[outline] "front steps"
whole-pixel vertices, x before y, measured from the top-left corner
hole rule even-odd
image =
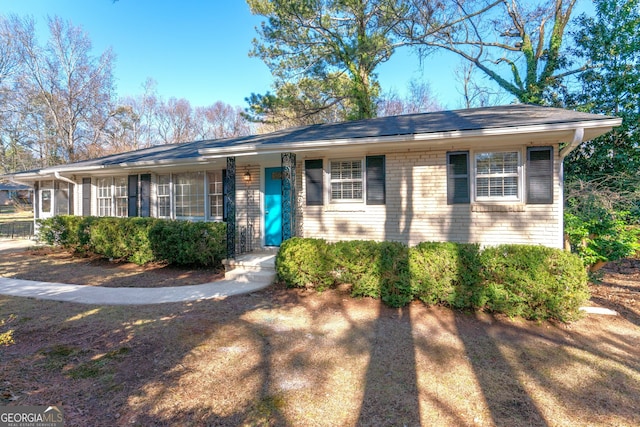
[[[226,259],[222,261],[225,268],[225,279],[230,280],[235,280],[243,282],[264,281],[273,282],[276,276],[275,267],[275,259],[277,254],[277,250],[267,249],[240,255],[233,259]]]

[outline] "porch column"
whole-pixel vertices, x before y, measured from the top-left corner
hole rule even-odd
[[[224,186],[225,187],[224,198],[226,214],[226,222],[227,226],[226,230],[227,246],[227,259],[234,259],[236,255],[236,164],[235,157],[227,157],[227,162]]]
[[[281,182],[282,188],[282,240],[284,241],[295,236],[296,204],[296,193],[295,189],[296,175],[296,157],[295,153],[281,153],[282,178]]]

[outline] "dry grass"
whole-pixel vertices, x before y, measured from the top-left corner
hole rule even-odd
[[[222,279],[225,274],[220,270],[209,268],[180,268],[157,263],[153,263],[143,266],[125,262],[109,261],[97,255],[85,254],[76,254],[57,248],[39,247],[25,251],[13,251],[0,254],[0,275],[12,278],[105,287],[149,287],[184,286],[202,284]]]
[[[132,307],[93,306],[0,296],[0,333],[12,329],[14,343],[0,348],[0,403],[13,405],[58,404],[64,408],[66,426],[136,425],[315,426],[450,425],[454,426],[577,425],[640,426],[640,323],[632,315],[613,317],[591,316],[570,325],[527,322],[483,314],[466,314],[415,303],[402,310],[389,309],[370,299],[352,300],[344,288],[317,294],[275,286],[262,292],[215,301]],[[626,283],[631,296],[638,296],[639,282]]]

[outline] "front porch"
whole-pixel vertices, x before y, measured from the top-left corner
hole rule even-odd
[[[226,157],[225,190],[225,217],[227,225],[227,258],[230,266],[235,264],[241,255],[251,254],[271,248],[277,249],[281,242],[288,239],[296,234],[296,155],[292,153],[281,153],[279,156],[280,166],[273,165],[273,160],[251,164],[236,163],[236,157]]]

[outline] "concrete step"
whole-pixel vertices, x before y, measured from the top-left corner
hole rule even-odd
[[[275,277],[275,258],[277,253],[274,251],[262,251],[237,256],[235,259],[226,259],[222,261],[225,268],[225,278],[230,279],[237,279],[243,276],[249,276],[257,278],[265,278],[271,276]]]

